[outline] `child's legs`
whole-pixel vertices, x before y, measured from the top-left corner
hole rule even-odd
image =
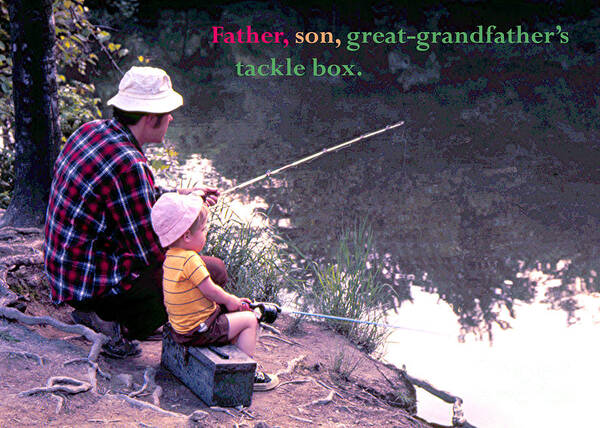
[[[229,323],[228,339],[237,345],[240,349],[251,357],[253,356],[255,349],[256,341],[256,337],[258,322],[254,312],[250,311],[239,311],[225,314]]]

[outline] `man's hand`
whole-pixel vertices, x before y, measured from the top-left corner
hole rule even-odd
[[[177,192],[181,194],[186,195],[191,193],[195,193],[199,196],[205,201],[208,206],[212,206],[216,204],[220,195],[219,189],[212,187],[193,187],[195,188],[182,189],[178,189]]]

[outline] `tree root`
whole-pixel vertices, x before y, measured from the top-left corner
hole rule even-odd
[[[208,416],[207,412],[200,410],[196,410],[188,415],[171,411],[165,410],[158,406],[123,394],[117,394],[113,396],[119,398],[128,403],[134,407],[142,409],[147,409],[152,410],[166,416],[181,418],[187,419],[189,421],[198,422],[204,419]]]
[[[236,407],[237,410],[241,413],[247,417],[252,420],[257,418],[254,416],[249,412],[245,409],[244,410],[243,406],[239,406],[239,408]]]
[[[209,415],[207,412],[200,410],[196,410],[188,416],[188,420],[195,422],[199,422],[203,420]]]
[[[282,382],[277,385],[277,386],[273,389],[278,388],[287,384],[297,384],[310,382],[314,379],[309,378],[307,379],[298,379]]]
[[[315,400],[310,403],[303,405],[303,407],[306,407],[314,405],[323,405],[328,404],[332,402],[334,397],[335,391],[331,390],[327,397],[320,399]]]
[[[152,394],[152,397],[154,405],[159,406],[160,406],[160,399],[162,395],[163,389],[162,391],[162,387],[158,386],[157,385]]]
[[[305,354],[295,358],[288,362],[287,366],[285,369],[281,369],[276,372],[275,375],[279,377],[280,376],[290,374],[295,370],[296,366],[306,358]]]
[[[44,357],[40,357],[39,355],[32,353],[26,352],[6,351],[5,351],[1,353],[4,354],[23,357],[23,358],[27,358],[36,360],[39,364],[41,366],[45,365],[44,364]]]
[[[72,333],[82,335],[92,343],[92,347],[88,356],[88,360],[96,362],[100,353],[102,345],[108,341],[107,336],[96,332],[83,325],[77,324],[73,325],[64,323],[49,316],[38,316],[40,317],[26,315],[15,309],[4,306],[0,306],[0,316],[6,318],[15,320],[27,325],[49,325],[67,333]]]
[[[216,406],[212,406],[211,408],[210,406],[210,410],[221,412],[228,414],[230,416],[235,418],[236,416],[227,409],[220,407]]]
[[[135,397],[140,395],[150,388],[155,386],[155,379],[156,369],[153,367],[147,367],[144,373],[144,382],[141,388],[128,394],[129,397]]]
[[[33,395],[39,393],[53,393],[60,392],[72,394],[75,394],[88,391],[92,388],[91,384],[87,382],[68,377],[60,376],[48,378],[46,387],[38,387],[18,393],[20,397]]]
[[[293,342],[283,338],[273,335],[268,334],[264,334],[260,336],[261,340],[263,338],[268,338],[277,340],[285,343],[290,345],[294,345],[294,343]]]
[[[65,396],[61,394],[55,393],[52,394],[52,398],[53,397],[57,399],[57,404],[55,410],[55,414],[58,415],[62,409],[63,406],[66,400]]]
[[[114,396],[123,400],[130,404],[134,407],[142,409],[149,409],[159,413],[163,415],[181,418],[188,418],[188,416],[180,413],[168,411],[161,408],[153,404],[122,394],[115,394]]]
[[[43,265],[43,256],[41,252],[37,251],[33,254],[19,254],[3,257],[1,264],[6,267],[13,266],[20,266]]]
[[[289,417],[293,419],[301,422],[310,423],[312,424],[314,422],[310,419],[308,419],[295,416],[290,414]]]
[[[316,383],[325,388],[333,392],[341,398],[343,398],[343,396],[332,387],[326,384],[322,381],[317,379],[312,378]]]
[[[16,309],[4,306],[0,306],[0,316],[8,319],[12,319],[20,322],[26,325],[49,325],[64,332],[77,334],[84,337],[93,343],[87,358],[72,360],[65,363],[64,365],[82,361],[88,363],[90,367],[88,371],[89,382],[85,382],[86,387],[85,391],[92,389],[95,393],[97,390],[97,373],[110,380],[110,376],[101,370],[96,362],[99,356],[102,345],[108,341],[108,337],[89,328],[80,324],[73,325],[64,323],[49,316],[41,316],[37,317],[24,314]],[[68,387],[65,391],[64,386],[56,385],[51,387],[50,383],[59,378],[49,378],[46,390],[40,390],[32,393],[41,392],[50,392],[61,391],[70,393],[85,392],[81,391],[71,392]],[[73,378],[63,378],[67,380]],[[78,387],[83,388],[80,384]]]
[[[111,375],[101,370],[98,364],[99,363],[94,362],[87,358],[77,358],[79,359],[75,359],[67,361],[63,363],[63,367],[64,367],[71,364],[83,363],[87,364],[96,370],[98,374],[107,380],[111,380]]]
[[[401,369],[397,369],[412,385],[417,386],[446,402],[453,405],[453,409],[452,422],[454,426],[461,426],[466,427],[471,426],[466,419],[462,408],[463,400],[459,397],[453,395],[445,391],[440,390],[436,388],[428,382],[420,379],[415,378],[407,374],[405,366]]]
[[[279,331],[276,327],[266,324],[261,324],[262,329],[269,331],[277,335],[281,335],[281,331]]]
[[[11,238],[16,238],[16,235],[20,234],[23,235],[41,235],[43,231],[41,228],[22,228],[9,226],[5,226],[0,229],[0,240],[5,240]]]

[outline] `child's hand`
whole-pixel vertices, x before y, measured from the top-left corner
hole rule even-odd
[[[246,298],[239,298],[236,296],[231,295],[231,297],[227,303],[226,304],[226,308],[231,312],[235,312],[239,311],[248,310],[249,306],[250,300]]]
[[[250,299],[246,298],[241,298],[242,302],[242,311],[248,311],[252,310],[250,306],[252,302],[251,301]]]

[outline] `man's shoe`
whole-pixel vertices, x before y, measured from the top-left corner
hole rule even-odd
[[[139,356],[141,352],[141,349],[138,343],[134,341],[130,341],[123,338],[118,338],[120,339],[110,341],[102,346],[102,354],[112,358],[118,359],[122,359]]]
[[[276,374],[267,374],[261,371],[255,371],[253,391],[265,391],[273,389],[279,384],[279,380]]]

